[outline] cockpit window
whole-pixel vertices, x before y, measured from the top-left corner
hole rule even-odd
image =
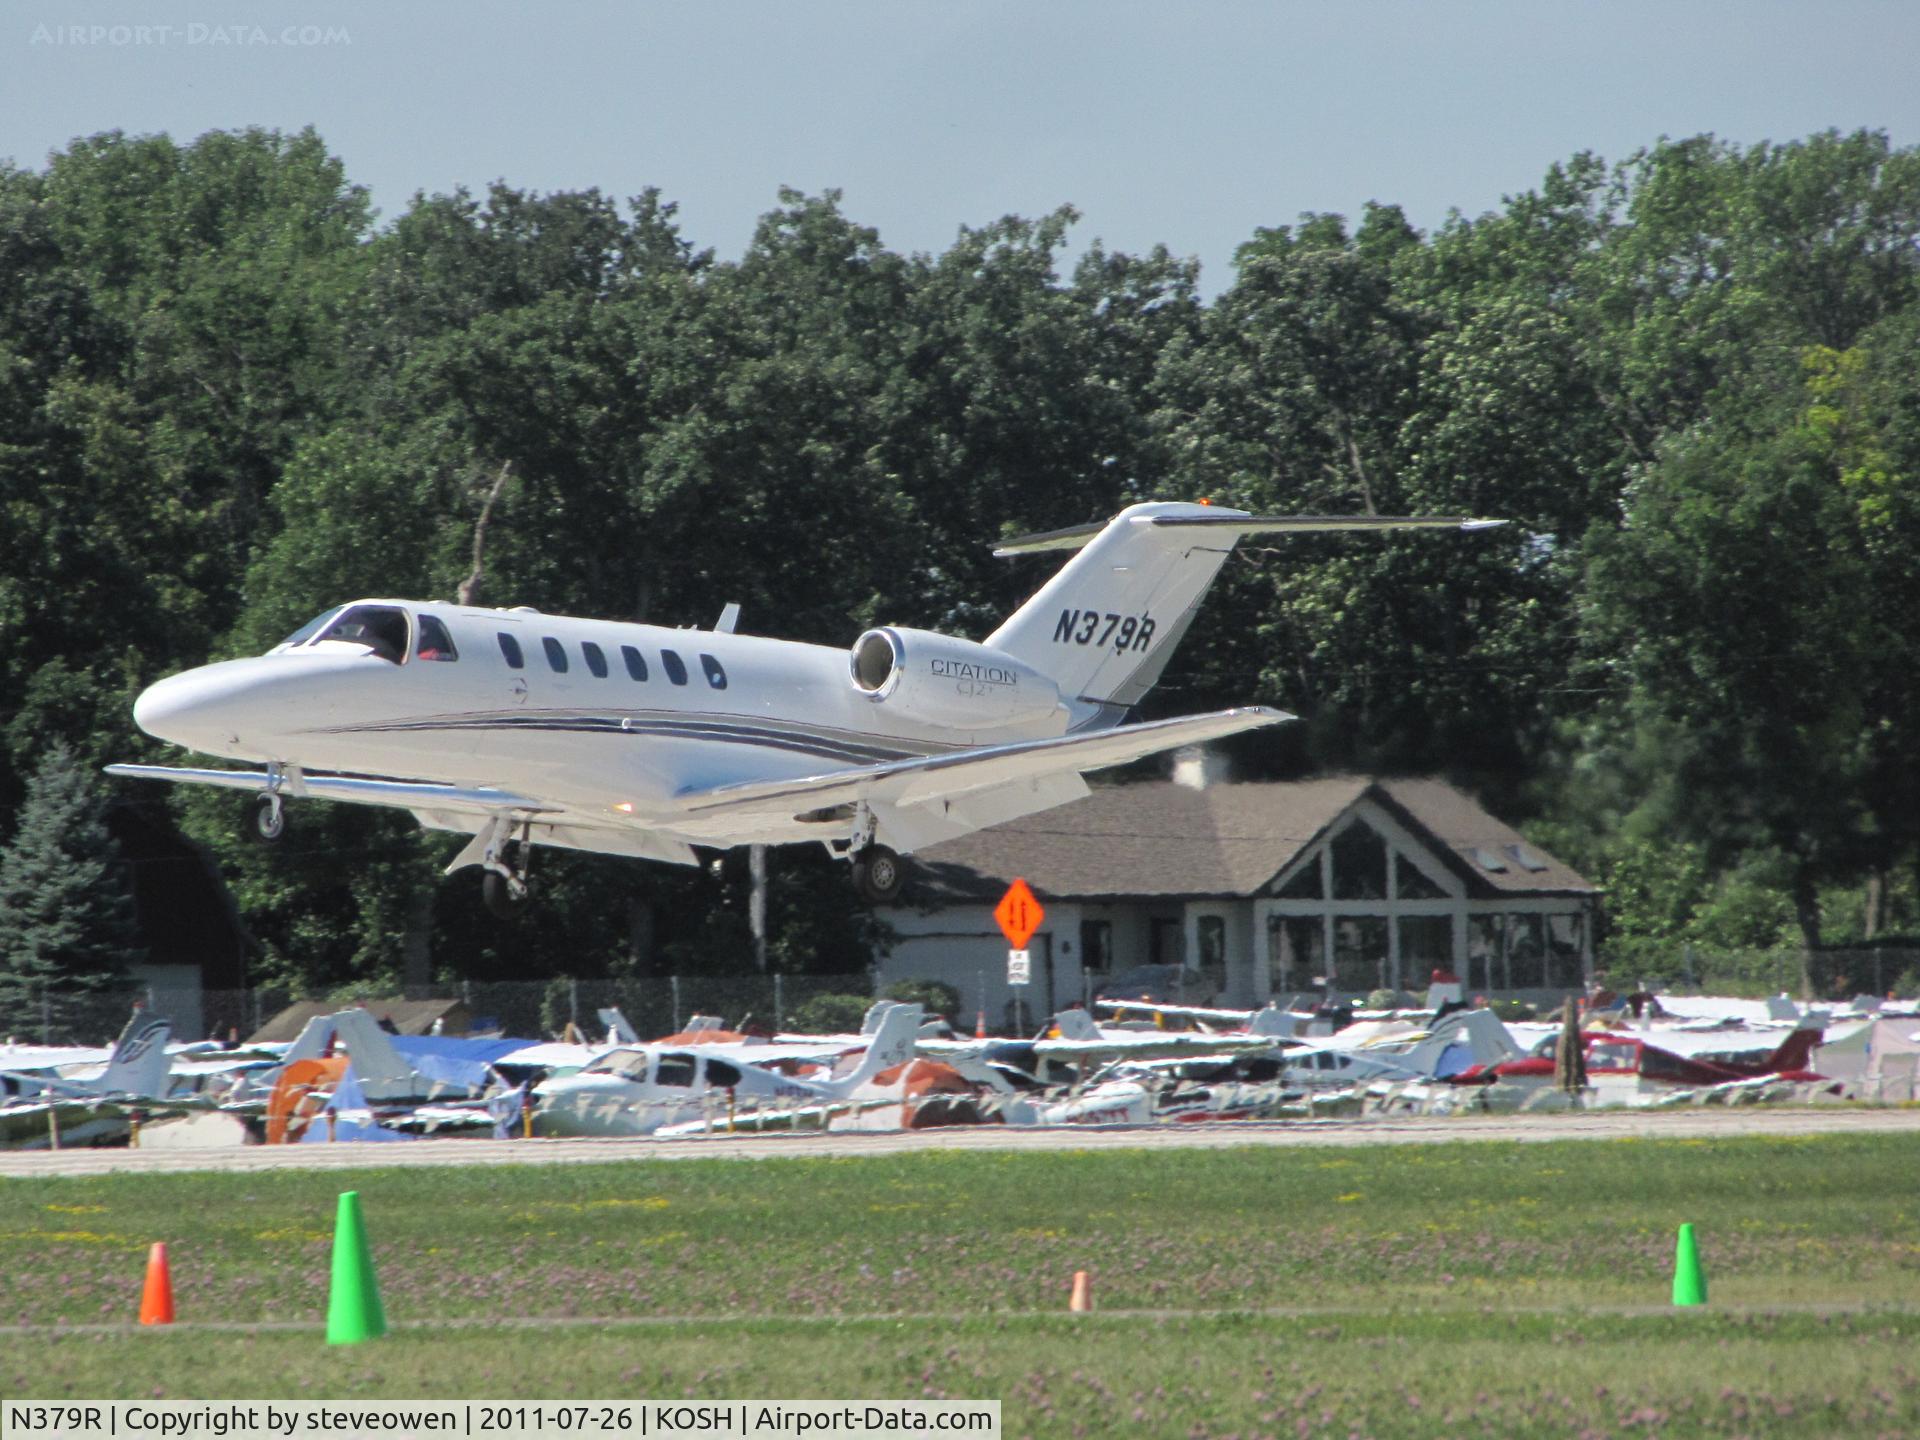
[[[408,652],[409,623],[406,612],[396,607],[368,605],[350,607],[323,632],[320,639],[365,645],[381,658],[395,664],[402,663]]]
[[[327,622],[338,613],[340,607],[336,606],[312,618],[283,640],[275,649],[284,649],[303,644],[310,640],[324,628]]]
[[[422,614],[417,617],[416,659],[430,661],[454,661],[458,659],[457,651],[444,623],[436,617],[428,614]]]

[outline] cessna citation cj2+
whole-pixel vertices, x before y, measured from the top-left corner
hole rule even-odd
[[[256,791],[252,824],[264,840],[283,832],[285,800],[311,797],[408,809],[423,826],[471,835],[448,869],[480,865],[488,908],[509,918],[526,904],[532,847],[549,845],[693,865],[695,848],[816,841],[851,861],[856,886],[876,903],[898,894],[901,854],[1087,795],[1081,773],[1292,718],[1255,706],[1133,725],[1121,722],[1159,677],[1234,543],[1249,533],[1479,527],[1500,523],[1458,519],[1259,517],[1218,507],[1165,502],[1132,505],[1108,522],[1005,542],[995,553],[1080,552],[983,643],[900,626],[868,630],[848,651],[733,633],[734,605],[707,631],[398,600],[361,600],[324,613],[263,656],[212,664],[159,681],[137,699],[133,718],[149,734],[196,751],[264,764],[263,771],[112,765],[113,774]]]

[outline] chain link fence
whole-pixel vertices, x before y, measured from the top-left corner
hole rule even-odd
[[[407,998],[461,1003],[450,1028],[466,1033],[494,1033],[531,1038],[557,1038],[569,1027],[598,1041],[607,1034],[598,1012],[616,1007],[643,1040],[682,1031],[695,1016],[717,1017],[732,1029],[748,1023],[774,1031],[796,1028],[796,1016],[809,1021],[809,1004],[824,996],[872,997],[875,985],[869,972],[797,976],[672,976],[616,980],[559,979],[541,982],[451,982],[435,986],[431,994]],[[176,1040],[246,1040],[296,1000],[332,1001],[340,1007],[399,998],[397,992],[378,994],[364,985],[332,994],[301,995],[283,987],[208,990],[148,985],[78,999],[41,986],[0,1014],[0,1039],[25,1044],[108,1044],[119,1032],[136,1006],[174,1020]]]

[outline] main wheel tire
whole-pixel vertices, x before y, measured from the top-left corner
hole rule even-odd
[[[483,900],[486,907],[495,917],[504,921],[518,920],[526,911],[532,902],[531,884],[524,882],[517,895],[505,876],[490,869],[483,874]]]
[[[262,794],[252,802],[250,817],[246,830],[248,837],[260,844],[273,844],[282,839],[286,831],[287,825],[284,803],[279,797]]]
[[[852,863],[854,884],[863,898],[874,904],[889,904],[898,898],[905,880],[905,866],[899,855],[886,846],[872,845],[861,850]]]

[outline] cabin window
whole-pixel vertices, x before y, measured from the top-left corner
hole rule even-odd
[[[688,671],[682,659],[677,653],[670,650],[662,650],[661,655],[662,665],[671,683],[677,686],[685,686],[688,680]]]
[[[570,665],[564,648],[558,640],[552,637],[543,637],[542,644],[551,668],[556,673],[567,673]]]
[[[692,1087],[695,1079],[696,1061],[694,1055],[681,1053],[669,1053],[660,1056],[655,1074],[655,1082],[661,1086]]]
[[[648,668],[644,658],[635,646],[623,645],[621,651],[627,672],[632,679],[639,682],[645,682],[648,678]]]
[[[506,632],[499,632],[497,637],[501,651],[509,667],[517,670],[524,667],[524,656],[520,645],[516,637]]]
[[[606,678],[609,672],[607,660],[600,646],[593,642],[583,642],[581,648],[588,669],[596,678]]]
[[[724,670],[719,661],[712,655],[703,653],[699,657],[704,672],[710,686],[717,690],[725,690],[727,686],[727,678]]]
[[[707,1062],[707,1078],[709,1085],[721,1088],[732,1088],[738,1085],[742,1078],[742,1071],[727,1061],[710,1058]]]
[[[416,658],[425,661],[455,661],[458,657],[457,651],[449,632],[442,621],[431,615],[421,614],[417,618]]]
[[[362,605],[349,608],[325,630],[321,639],[363,645],[381,658],[397,665],[408,655],[409,624],[406,612],[396,607]]]

